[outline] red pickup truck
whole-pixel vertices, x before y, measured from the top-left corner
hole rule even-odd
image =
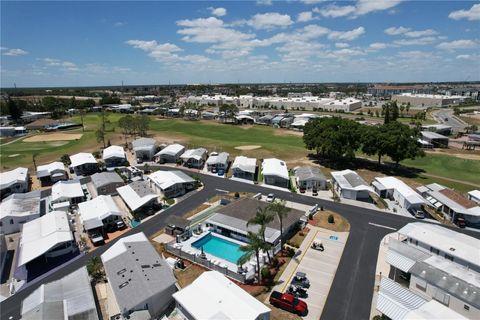
[[[293,295],[288,293],[283,293],[274,290],[271,294],[269,301],[271,305],[299,315],[304,317],[308,312],[308,308],[307,304],[303,301],[297,298]]]

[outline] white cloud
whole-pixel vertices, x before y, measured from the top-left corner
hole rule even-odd
[[[397,40],[393,42],[396,45],[402,46],[419,45],[426,45],[434,43],[437,39],[436,37],[421,37],[423,38],[407,39],[403,39]]]
[[[420,37],[430,36],[437,35],[438,33],[438,32],[432,29],[425,29],[427,30],[412,31],[404,32],[405,36],[413,38]]]
[[[267,6],[271,6],[273,4],[272,0],[256,0],[256,4],[258,5]]]
[[[297,22],[307,22],[313,20],[313,16],[311,11],[307,11],[299,13],[297,18]]]
[[[458,55],[457,54],[456,59],[461,60],[467,60],[476,61],[478,63],[480,60],[480,54],[461,54],[463,55]]]
[[[50,58],[45,58],[40,60],[44,62],[44,63],[46,67],[52,67],[59,68],[64,71],[78,71],[79,69],[77,65],[75,63],[58,59]]]
[[[205,19],[203,18],[188,20],[183,20],[177,21],[177,25],[187,27],[176,31],[180,34],[185,36],[181,39],[187,42],[206,43],[218,43],[227,42],[229,43],[242,41],[254,38],[254,34],[247,34],[225,26],[222,20],[214,17],[210,17]]]
[[[121,27],[126,25],[127,24],[126,22],[118,21],[114,23],[114,26],[117,27]]]
[[[353,6],[342,6],[331,5],[321,8],[314,8],[313,11],[317,13],[318,13],[324,17],[328,17],[333,18],[341,17],[349,15],[352,15],[356,10],[357,9]]]
[[[356,15],[362,15],[367,14],[371,12],[387,10],[396,6],[402,1],[400,0],[373,0],[375,1],[369,0],[358,0],[356,7],[357,7]]]
[[[169,43],[159,43],[154,40],[149,41],[139,40],[129,40],[125,43],[137,49],[140,49],[148,53],[149,56],[160,62],[165,63],[172,63],[178,61],[180,58],[177,53],[183,51],[183,50],[176,45]]]
[[[379,42],[375,42],[377,43],[373,43],[369,45],[369,49],[373,50],[377,50],[384,49],[388,47],[388,44]]]
[[[226,9],[221,7],[217,8],[215,8],[211,7],[207,9],[209,9],[212,15],[219,17],[225,16],[227,14],[227,10]]]
[[[365,33],[365,31],[364,27],[358,27],[358,28],[348,31],[332,31],[328,36],[329,39],[336,40],[340,40],[351,41],[356,39],[360,36]]]
[[[476,48],[478,45],[475,41],[471,40],[454,40],[456,41],[447,42],[443,42],[439,44],[436,46],[438,49],[447,50],[451,51],[461,49],[467,49]]]
[[[269,12],[271,13],[257,14],[255,15],[246,23],[250,26],[256,29],[265,29],[270,30],[279,27],[286,27],[294,23],[293,22],[290,16],[286,14],[282,14],[274,12]]]
[[[302,0],[303,3],[307,5],[317,4],[323,2],[327,0]]]
[[[411,30],[410,29],[402,26],[399,27],[391,27],[384,30],[384,34],[385,33],[389,35],[398,35],[403,34]]]
[[[11,48],[1,47],[0,49],[1,55],[8,56],[18,56],[27,55],[28,53],[28,52],[22,49],[18,48]]]
[[[473,21],[480,20],[480,4],[474,4],[470,9],[466,10],[460,10],[451,12],[448,17],[455,20],[466,19],[470,21]]]
[[[347,48],[350,46],[348,43],[344,43],[340,42],[341,43],[335,43],[335,47],[338,48],[342,48],[340,49]]]

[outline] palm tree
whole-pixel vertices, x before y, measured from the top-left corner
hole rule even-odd
[[[269,206],[269,210],[275,214],[278,218],[280,222],[280,230],[281,234],[280,241],[281,247],[283,250],[283,219],[287,217],[289,212],[290,212],[290,209],[286,207],[285,202],[284,200],[280,201],[276,201],[270,204]]]
[[[87,271],[94,281],[94,282],[98,282],[100,280],[104,278],[105,274],[103,264],[101,260],[98,256],[95,256],[90,259],[87,264]]]
[[[237,264],[242,265],[247,262],[248,262],[251,257],[254,253],[256,257],[257,271],[257,278],[259,283],[261,279],[260,264],[260,250],[266,248],[262,238],[258,234],[248,231],[247,240],[248,238],[248,244],[241,246],[240,250],[246,253],[238,259]]]
[[[251,224],[259,225],[260,227],[259,234],[263,240],[264,243],[266,243],[265,232],[267,225],[274,220],[274,216],[267,205],[267,207],[261,208],[257,208],[257,211],[255,216],[250,219],[247,223],[247,227]],[[269,263],[271,263],[270,251],[267,251],[267,255]]]
[[[32,160],[35,170],[37,170],[36,158],[38,155],[38,153],[36,152],[32,154]]]

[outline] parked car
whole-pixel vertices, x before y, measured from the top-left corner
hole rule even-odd
[[[90,239],[93,245],[97,246],[103,244],[105,240],[104,239],[103,235],[99,232],[93,232],[89,234]]]
[[[217,175],[219,176],[223,176],[225,172],[223,171],[225,170],[220,169],[219,171],[218,169]]]
[[[300,193],[305,193],[306,192],[306,188],[304,187],[299,187],[299,188]]]
[[[460,217],[459,217],[455,219],[455,224],[460,228],[465,228],[466,226],[465,219]]]
[[[120,220],[116,222],[116,226],[118,230],[124,229],[126,226],[123,220]]]
[[[417,209],[412,208],[408,210],[415,218],[419,219],[423,219],[425,218],[425,214],[422,210],[418,209]]]
[[[308,288],[310,287],[310,283],[305,273],[303,272],[297,272],[293,278],[291,282],[291,284],[300,286],[304,288]]]
[[[216,167],[212,167],[211,172],[213,173],[217,173],[217,168]]]
[[[272,193],[271,193],[267,195],[266,201],[269,202],[273,202],[275,199],[275,195]]]
[[[318,192],[317,188],[313,188],[312,191],[312,195],[314,196],[318,196]]]
[[[136,160],[137,164],[142,164],[143,163],[143,159],[141,158],[137,158]]]
[[[270,296],[269,300],[270,304],[276,307],[280,308],[289,312],[297,314],[301,316],[305,316],[308,312],[308,306],[304,301],[299,299],[293,295],[288,293],[282,293],[277,291],[273,291]]]

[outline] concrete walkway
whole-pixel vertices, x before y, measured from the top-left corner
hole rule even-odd
[[[310,229],[300,247],[296,256],[290,262],[279,279],[279,283],[272,289],[281,292],[286,291],[292,279],[296,272],[301,271],[306,273],[311,285],[307,290],[308,297],[303,300],[308,304],[309,312],[303,319],[320,319],[331,286],[348,237],[348,232],[336,232],[308,225]],[[326,250],[322,252],[309,248],[314,240],[322,241]]]

